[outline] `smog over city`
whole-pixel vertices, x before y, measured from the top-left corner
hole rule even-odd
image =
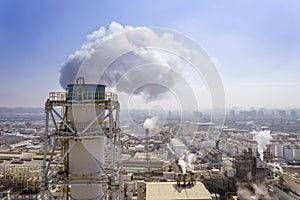
[[[280,1],[205,1],[121,1],[20,1],[2,0],[0,4],[1,77],[0,126],[0,198],[5,200],[26,199],[47,199],[160,200],[184,199],[205,200],[281,200],[300,199],[300,66],[300,13],[300,3],[294,0]]]

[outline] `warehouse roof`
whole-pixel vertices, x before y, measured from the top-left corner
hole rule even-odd
[[[187,187],[179,186],[175,183],[177,182],[150,182],[146,183],[146,199],[149,200],[188,200],[186,199],[195,200],[210,200],[212,199],[210,194],[203,184],[201,182],[197,182],[196,185],[192,186],[185,186]]]

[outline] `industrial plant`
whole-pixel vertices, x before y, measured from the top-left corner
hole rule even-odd
[[[181,117],[176,111],[170,111],[164,124],[152,125],[159,118],[150,116],[144,110],[135,110],[131,116],[122,111],[117,94],[106,91],[105,85],[87,83],[83,77],[77,77],[76,82],[68,85],[65,92],[50,92],[43,111],[29,111],[2,111],[0,150],[0,195],[2,199],[61,199],[65,200],[78,199],[88,199],[159,200],[186,199],[200,200],[271,199],[300,199],[300,140],[299,133],[300,127],[299,110],[294,110],[288,112],[263,110],[255,111],[233,110],[229,111],[224,125],[220,129],[220,137],[215,141],[213,146],[204,147],[198,144],[204,141],[210,126],[215,126],[210,121],[209,113],[194,111],[180,123]]]

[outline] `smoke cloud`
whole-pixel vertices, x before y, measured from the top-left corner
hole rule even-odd
[[[178,164],[179,164],[182,170],[183,174],[187,173],[186,172],[186,166],[187,168],[186,161],[184,159],[185,156],[184,156],[180,157],[180,159],[178,160]]]
[[[260,158],[263,162],[263,153],[266,148],[266,145],[270,144],[270,139],[271,141],[272,137],[270,134],[270,131],[259,131],[261,132],[257,132],[257,134],[253,137],[253,141],[254,140],[257,142],[258,146],[258,151],[260,155]]]
[[[186,48],[184,44],[175,40],[173,36],[169,33],[159,33],[150,28],[142,27],[123,26],[116,22],[112,22],[107,29],[102,27],[87,36],[87,41],[83,43],[80,49],[68,57],[67,61],[63,64],[61,69],[60,84],[62,88],[66,88],[68,84],[75,82],[76,76],[80,75],[85,77],[86,82],[104,84],[110,87],[115,87],[119,91],[130,93],[137,95],[142,95],[149,100],[157,98],[161,94],[165,93],[168,88],[172,88],[178,80],[178,76],[182,76],[185,72],[185,68],[188,64],[181,57],[188,59],[193,56],[190,49]],[[168,49],[173,49],[176,54],[163,49],[153,48],[162,44]],[[156,83],[166,87],[159,87],[156,85],[146,85],[143,83]],[[124,80],[126,84],[118,84],[120,80]]]
[[[158,125],[157,126],[158,121],[158,117],[156,115],[155,117],[149,118],[146,119],[143,125],[144,128],[147,129],[153,129],[157,127]]]
[[[195,155],[191,153],[185,153],[187,154],[183,154],[178,161],[178,163],[180,166],[182,170],[183,174],[185,174],[187,170],[190,171],[194,170],[194,166],[193,163],[195,160]]]
[[[275,197],[271,197],[265,184],[263,183],[254,183],[250,185],[245,185],[241,186],[243,185],[239,183],[237,185],[237,194],[239,199],[244,200],[263,200],[278,199]]]
[[[151,101],[158,102],[172,97],[173,101],[166,104],[172,109],[179,110],[198,109],[199,105],[203,105],[203,99],[207,99],[208,107],[212,107],[211,122],[220,128],[223,124],[225,116],[225,96],[222,81],[216,68],[206,52],[196,43],[182,34],[169,30],[156,28],[125,26],[113,21],[108,28],[102,27],[88,35],[86,40],[78,50],[71,54],[61,68],[60,73],[60,85],[64,89],[70,84],[75,83],[76,77],[85,77],[85,84],[103,84],[109,87],[108,90],[119,94],[119,98],[122,102],[122,106],[129,108],[130,99],[139,100],[133,105],[138,107],[143,103]],[[210,127],[209,132],[212,133],[214,128]]]

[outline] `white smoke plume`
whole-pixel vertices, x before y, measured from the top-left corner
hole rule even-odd
[[[253,141],[254,140],[257,142],[258,146],[258,151],[260,155],[260,158],[263,162],[263,153],[266,148],[266,145],[270,144],[271,138],[272,140],[272,136],[270,135],[270,131],[259,131],[261,132],[256,132],[257,134],[253,137]]]
[[[153,129],[157,127],[158,125],[158,118],[156,115],[155,117],[149,118],[146,119],[143,125],[144,128],[147,129]]]
[[[121,79],[125,79],[125,84],[118,85],[117,90],[127,93],[132,93],[136,95],[143,95],[147,100],[156,99],[161,94],[167,91],[167,87],[155,87],[149,86],[145,87],[144,82],[149,83],[160,83],[171,88],[178,80],[178,72],[184,73],[184,69],[187,63],[171,52],[167,52],[162,49],[151,49],[151,47],[160,46],[156,44],[162,44],[166,47],[180,53],[181,57],[188,58],[192,56],[192,51],[185,47],[182,43],[175,41],[172,35],[164,33],[160,34],[149,28],[141,27],[123,26],[116,22],[112,22],[107,29],[102,27],[87,36],[87,41],[83,43],[80,49],[68,57],[67,61],[63,64],[61,69],[60,84],[62,88],[66,88],[67,84],[74,83],[79,71],[81,75],[83,74],[88,82],[105,84],[110,87],[115,87]],[[89,64],[88,69],[82,69],[83,65],[89,62],[91,57],[93,57],[93,62]],[[108,57],[115,57],[112,63],[106,63]],[[131,88],[136,88],[133,92]],[[133,32],[140,29],[141,31]],[[135,73],[127,73],[133,71]]]
[[[279,200],[275,197],[271,197],[267,188],[265,184],[261,183],[258,184],[256,183],[251,184],[251,191],[248,184],[247,186],[244,185],[243,187],[239,182],[237,185],[237,191],[238,199],[243,200],[267,200],[274,199]]]
[[[271,199],[270,195],[269,194],[268,190],[265,185],[261,184],[258,184],[258,185],[254,183],[253,185],[252,183],[252,188],[254,189],[255,195],[256,196],[258,200],[261,199]]]
[[[237,191],[238,199],[245,200],[257,200],[256,196],[249,190],[246,188],[238,188]]]
[[[193,163],[195,160],[195,155],[191,153],[186,153],[182,155],[178,161],[178,163],[180,166],[184,175],[186,173],[186,171],[190,171],[194,170],[194,166]]]
[[[194,171],[194,167],[193,163],[195,160],[195,155],[191,153],[190,153],[186,156],[187,158],[187,164],[188,170],[192,171],[193,169]]]
[[[187,169],[185,168],[187,167],[185,159],[184,161],[185,156],[184,154],[183,157],[182,155],[178,161],[178,165],[179,164],[182,170],[182,173],[185,174]]]

